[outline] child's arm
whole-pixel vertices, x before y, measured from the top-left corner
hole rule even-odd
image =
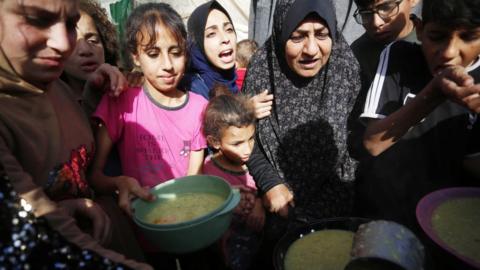
[[[191,151],[190,154],[189,165],[187,173],[187,175],[193,175],[200,174],[204,160],[204,149],[200,149],[202,150],[195,151]]]
[[[113,144],[108,134],[108,130],[103,123],[99,123],[96,128],[95,135],[96,148],[95,152],[95,156],[92,164],[90,170],[91,175],[90,182],[97,192],[105,193],[110,194],[116,191],[116,186],[115,182],[112,177],[108,177],[103,174],[103,169],[106,163],[108,157],[108,153],[112,150]]]
[[[251,213],[248,216],[246,221],[249,228],[253,229],[255,231],[261,231],[264,225],[265,221],[265,211],[262,202],[260,198],[256,198],[254,206]]]
[[[109,64],[104,63],[97,68],[88,78],[84,87],[85,90],[94,89],[100,92],[104,90],[111,96],[119,96],[121,92],[127,89],[128,85],[127,80],[121,71],[116,67]]]
[[[410,128],[418,123],[432,111],[432,110],[445,100],[440,94],[440,92],[434,89],[432,81],[412,100],[398,110],[383,119],[373,119],[368,122],[363,141],[365,147],[373,156],[377,156],[386,150],[398,141]]]
[[[268,90],[264,90],[264,91],[258,94],[257,94],[249,99],[253,102],[255,110],[255,114],[257,119],[261,119],[266,117],[270,115],[271,113],[273,101],[273,94],[268,94]]]
[[[125,212],[131,216],[130,200],[132,196],[136,196],[142,199],[150,201],[154,200],[154,196],[140,186],[137,180],[131,177],[126,176],[110,177],[103,174],[103,170],[108,156],[113,146],[113,144],[108,134],[106,127],[102,124],[98,126],[96,133],[96,154],[91,169],[91,176],[90,181],[95,190],[99,192],[110,194],[118,191],[118,201],[119,205]]]
[[[456,67],[447,69],[433,78],[420,93],[412,100],[393,113],[382,119],[378,120],[377,119],[369,121],[365,132],[363,142],[366,148],[373,156],[377,156],[386,150],[398,141],[403,136],[407,133],[409,129],[418,123],[431,112],[448,97],[451,99],[462,100],[473,94],[471,87],[472,83],[469,78],[465,76],[465,71]]]
[[[105,63],[101,65],[91,74],[89,76],[85,84],[83,94],[83,99],[82,106],[88,117],[94,112],[100,101],[102,97],[105,92],[112,96],[119,96],[121,92],[127,89],[127,81],[125,77],[118,68]]]

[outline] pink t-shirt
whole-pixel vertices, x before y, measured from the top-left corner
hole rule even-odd
[[[218,176],[224,179],[228,182],[233,186],[244,186],[252,189],[257,190],[255,183],[252,176],[250,175],[248,171],[244,172],[236,172],[225,169],[221,167],[216,163],[212,159],[209,155],[205,160],[203,167],[203,174],[210,175]]]
[[[202,118],[207,102],[203,97],[187,90],[187,99],[183,105],[173,108],[163,106],[155,101],[143,88],[131,88],[123,93],[120,97],[116,98],[104,95],[94,115],[103,121],[113,142],[117,144],[122,165],[123,175],[134,177],[143,185],[151,187],[170,179],[185,176],[188,169],[190,151],[196,151],[206,148],[206,140],[202,132]]]

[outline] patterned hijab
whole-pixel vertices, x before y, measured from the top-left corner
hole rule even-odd
[[[273,34],[252,58],[244,84],[245,93],[253,95],[268,89],[274,96],[274,104],[271,116],[260,120],[257,127],[257,143],[278,174],[293,190],[297,208],[314,209],[323,208],[322,213],[308,213],[317,217],[340,215],[342,211],[334,208],[343,208],[335,202],[349,200],[351,196],[345,189],[345,183],[353,181],[356,164],[350,157],[347,150],[347,120],[360,88],[360,81],[358,64],[348,44],[337,30],[333,3],[329,0],[278,0],[275,10]],[[303,78],[290,69],[286,63],[284,49],[289,36],[303,20],[312,13],[317,14],[328,26],[333,43],[330,59],[314,78]],[[333,203],[338,205],[330,209],[328,205]]]
[[[233,93],[237,93],[238,89],[235,82],[236,80],[236,73],[234,67],[228,70],[221,70],[212,65],[205,54],[204,43],[204,36],[205,28],[210,10],[217,9],[226,15],[229,21],[233,23],[227,11],[216,1],[210,1],[196,8],[192,13],[187,22],[190,41],[189,43],[190,60],[189,67],[191,71],[199,74],[209,89],[212,89],[215,84],[218,83],[223,84],[229,88]]]

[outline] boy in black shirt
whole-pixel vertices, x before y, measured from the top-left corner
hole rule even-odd
[[[420,0],[353,0],[358,8],[353,15],[356,22],[364,27],[365,33],[358,38],[352,43],[351,47],[360,64],[362,71],[362,78],[369,85],[374,77],[379,57],[383,49],[390,43],[397,40],[403,40],[418,43],[414,23],[416,17],[411,12]]]
[[[480,123],[477,116],[480,110],[480,0],[423,0],[422,21],[417,24],[416,29],[421,45],[399,41],[388,46],[382,53],[376,75],[370,87],[361,118],[366,124],[366,129],[362,143],[373,158],[362,161],[369,166],[357,183],[357,203],[361,215],[375,218],[390,219],[408,226],[424,241],[431,256],[426,269],[451,269],[457,267],[444,262],[449,256],[439,255],[419,228],[415,215],[416,205],[421,198],[432,191],[446,187],[467,185],[464,181],[465,168],[479,168],[480,138]],[[477,170],[475,177],[480,178]]]
[[[382,53],[376,75],[371,85],[361,117],[367,124],[363,140],[364,145],[370,154],[374,157],[366,177],[358,185],[358,194],[364,215],[379,218],[391,219],[404,224],[418,232],[415,216],[415,207],[419,200],[429,192],[445,187],[462,185],[462,178],[465,164],[477,164],[476,154],[480,152],[479,141],[479,123],[477,114],[480,110],[480,0],[423,0],[422,21],[417,26],[417,35],[422,45],[399,41],[388,46]]]

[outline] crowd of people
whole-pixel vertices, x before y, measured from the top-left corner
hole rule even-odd
[[[280,237],[293,228],[326,218],[355,216],[395,221],[411,229],[427,246],[426,269],[452,269],[452,265],[446,265],[416,222],[415,207],[421,198],[432,191],[451,186],[478,186],[480,175],[480,125],[477,119],[480,111],[480,0],[353,0],[358,8],[350,16],[365,28],[365,33],[351,44],[347,43],[338,25],[333,1],[276,0],[271,36],[262,45],[250,40],[237,41],[235,27],[227,10],[214,0],[196,7],[185,25],[177,11],[165,3],[147,3],[136,6],[127,19],[125,36],[119,38],[104,9],[94,0],[0,0],[0,252],[0,265],[36,269],[67,268],[79,265],[86,269],[176,269],[180,263],[182,269],[271,269],[273,250]],[[201,251],[176,257],[157,250],[133,227],[131,197],[154,201],[148,189],[173,178],[197,174],[217,175],[239,189],[242,196],[229,229],[217,242]],[[130,56],[136,68],[127,71],[118,54]],[[412,8],[421,3],[421,16],[413,15]]]

